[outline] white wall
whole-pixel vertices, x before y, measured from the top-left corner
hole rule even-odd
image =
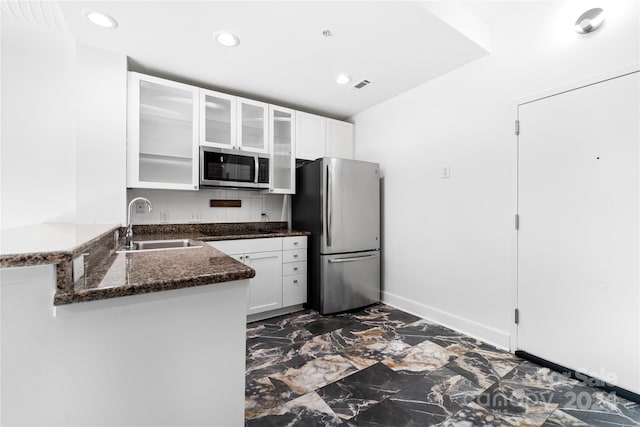
[[[68,34],[49,28],[8,17],[2,14],[1,53],[2,57],[1,74],[2,98],[1,103],[1,165],[0,228],[7,228],[34,223],[75,221],[76,182],[75,163],[75,114],[74,95],[75,73],[75,43]]]
[[[593,5],[589,2],[487,2],[488,16],[495,20],[493,28],[492,54],[352,117],[356,127],[356,158],[380,162],[384,178],[383,275],[385,299],[391,303],[504,347],[509,347],[513,322],[515,278],[516,142],[514,127],[517,100],[559,86],[586,79],[638,61],[640,49],[638,1],[606,1],[607,21],[599,32],[584,36],[573,32],[572,25],[579,14]],[[451,165],[451,178],[439,178],[443,165]]]
[[[123,223],[125,219],[126,187],[126,120],[127,98],[127,60],[125,55],[112,53],[78,44],[77,49],[77,68],[76,91],[77,95],[76,152],[76,223]]]
[[[1,228],[48,222],[111,223],[124,222],[126,195],[126,57],[84,46],[77,46],[68,32],[2,15],[2,119],[0,224]]]
[[[266,211],[269,221],[287,221],[287,214],[290,210],[290,206],[284,205],[284,195],[263,194],[257,191],[217,189],[202,189],[198,191],[157,190],[145,189],[128,189],[128,202],[136,197],[146,197],[153,203],[153,209],[151,213],[145,208],[145,214],[135,214],[135,207],[133,219],[134,224],[156,224],[161,223],[161,213],[168,212],[169,223],[210,222],[258,222],[264,220],[260,214]],[[241,200],[241,208],[210,208],[209,203],[210,199],[229,200]]]

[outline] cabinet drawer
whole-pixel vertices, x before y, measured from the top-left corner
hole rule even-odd
[[[302,261],[307,261],[307,248],[300,249],[288,250],[283,251],[283,263],[295,262]]]
[[[295,237],[287,237],[283,238],[283,250],[290,250],[303,248],[307,248],[307,236],[299,236]]]
[[[306,274],[307,270],[307,261],[303,261],[299,262],[283,263],[283,276],[286,276],[300,274]]]
[[[306,303],[307,299],[307,284],[306,275],[302,274],[296,274],[298,275],[287,276],[283,278],[282,289],[283,287],[283,307]]]
[[[242,254],[259,252],[278,251],[282,250],[282,238],[263,238],[261,239],[244,239],[232,240],[214,241],[208,242],[211,246],[229,255],[232,254]]]

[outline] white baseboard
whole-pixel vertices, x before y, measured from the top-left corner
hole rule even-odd
[[[506,350],[510,350],[510,336],[509,332],[501,331],[462,317],[410,300],[406,298],[383,291],[383,302],[387,304],[430,321],[432,321],[477,339],[481,340],[498,348]]]

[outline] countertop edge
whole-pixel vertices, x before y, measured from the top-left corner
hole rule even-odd
[[[229,273],[224,272],[207,275],[176,280],[156,281],[147,283],[132,285],[124,285],[115,287],[81,290],[75,290],[70,293],[56,293],[54,297],[54,306],[58,306],[76,303],[102,300],[128,296],[139,295],[171,290],[210,285],[248,279],[255,277],[255,271],[249,267],[245,267],[247,268]]]

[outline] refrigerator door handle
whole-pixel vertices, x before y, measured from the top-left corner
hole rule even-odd
[[[378,257],[376,256],[378,255],[366,255],[368,256],[354,257],[347,258],[329,259],[328,262],[331,263],[340,263],[358,261],[369,259]]]
[[[332,203],[331,180],[331,166],[332,165],[328,164],[326,170],[327,175],[326,178],[326,217],[327,221],[326,228],[326,243],[329,248],[331,245],[331,221]]]

